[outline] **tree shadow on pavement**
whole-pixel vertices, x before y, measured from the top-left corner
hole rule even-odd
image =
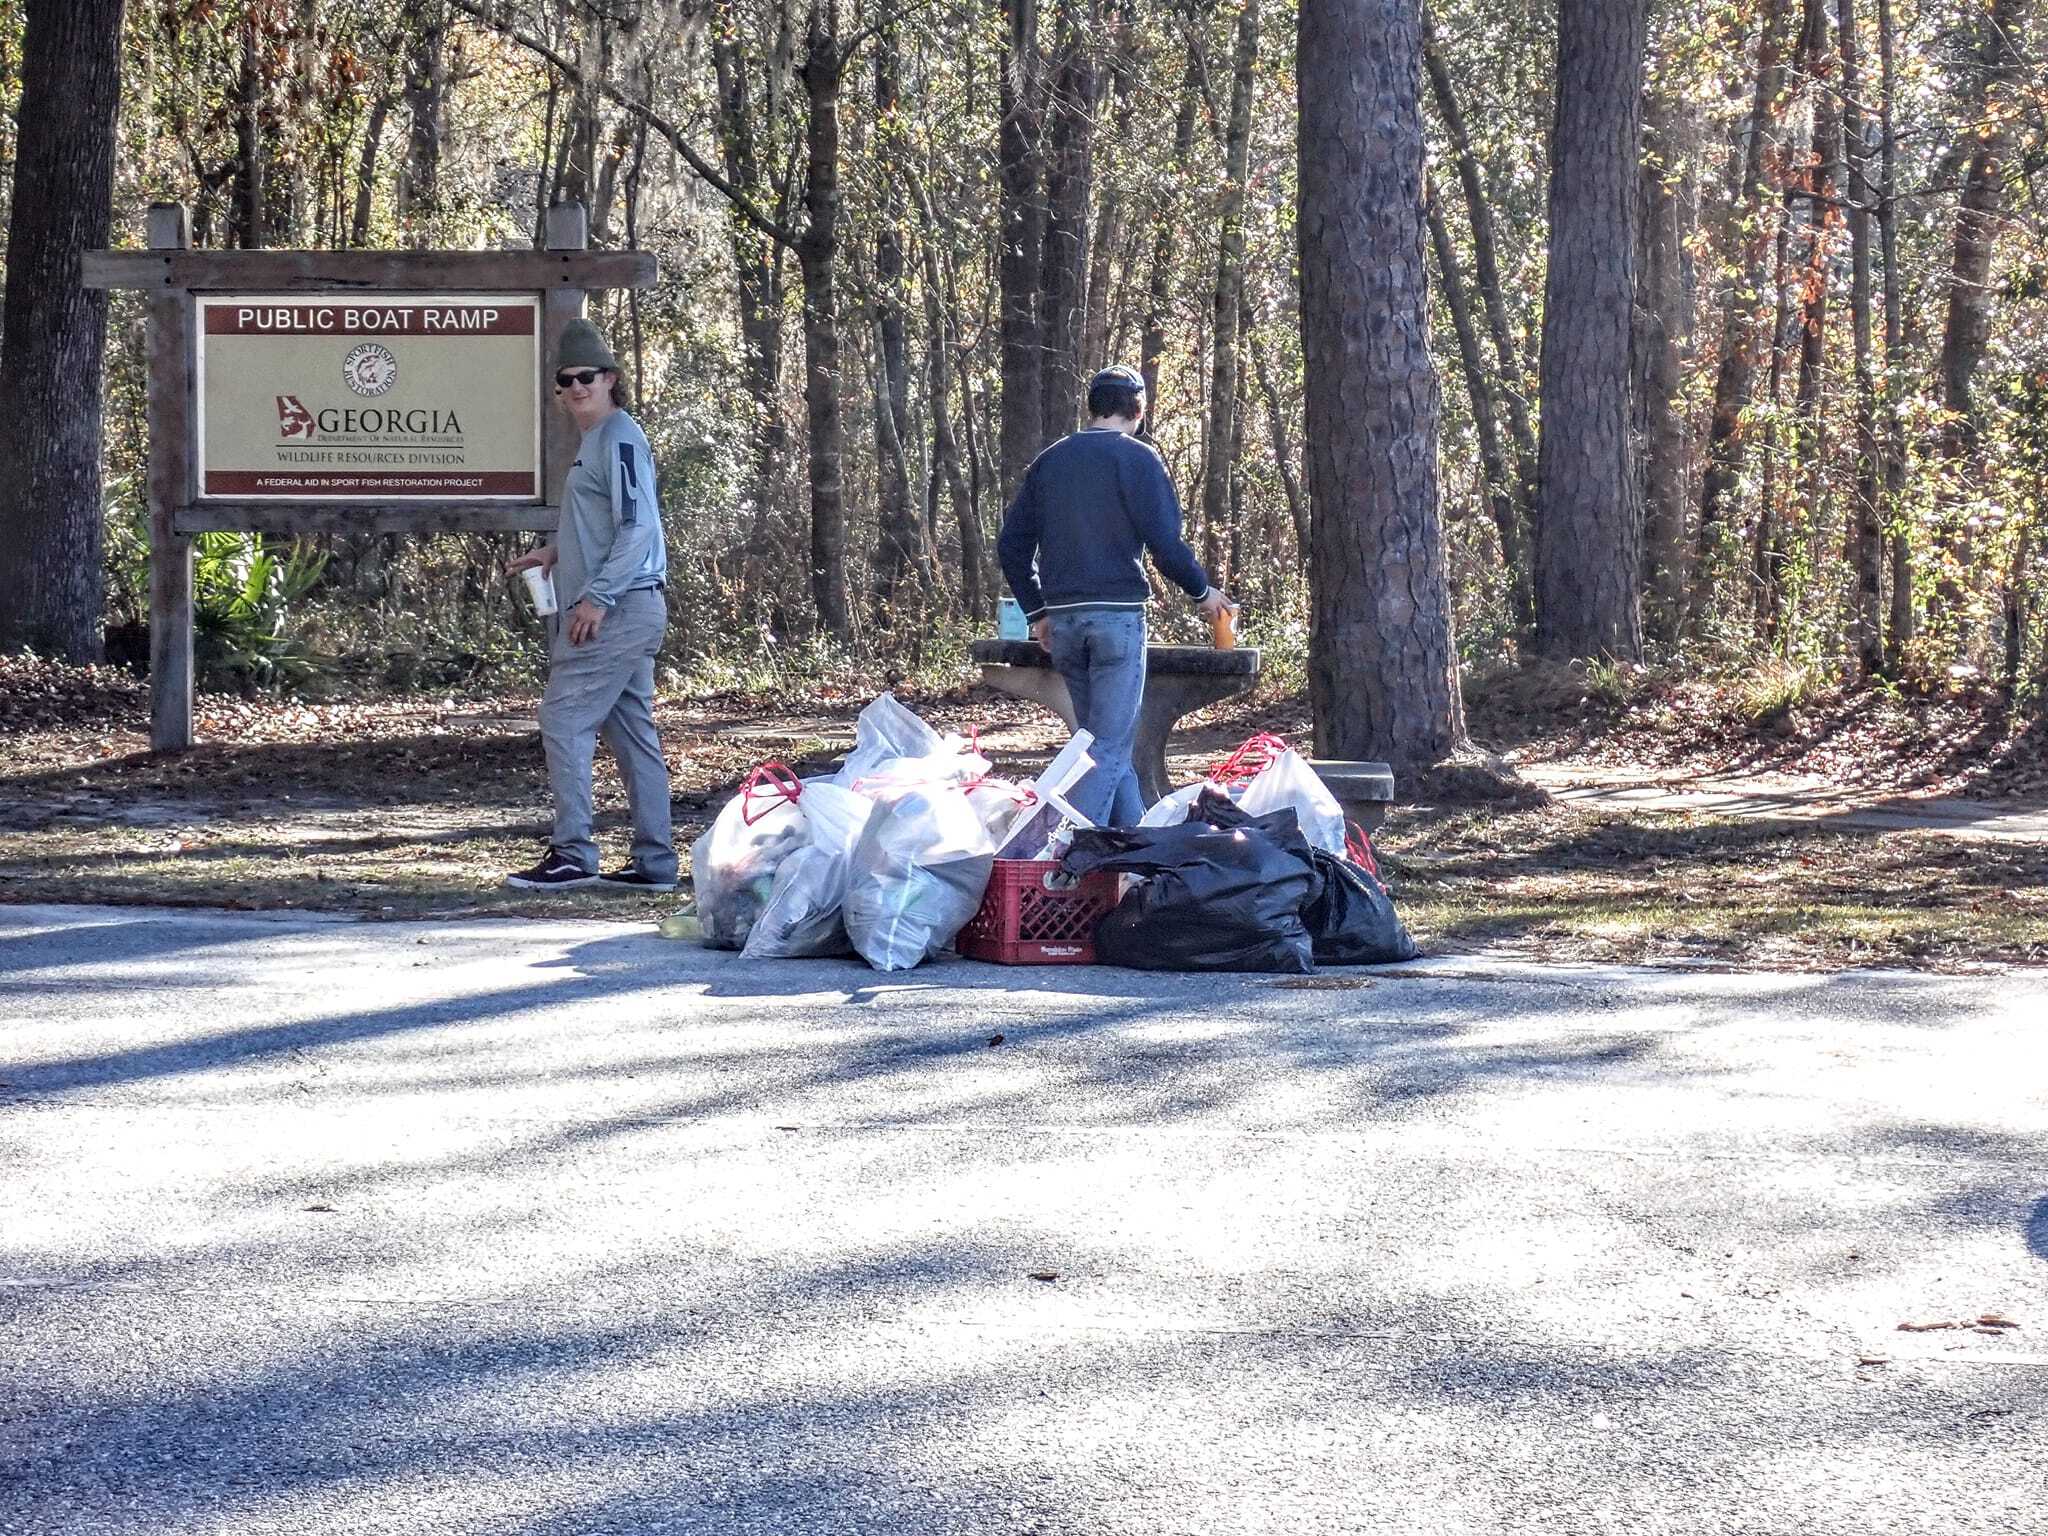
[[[1280,991],[1267,978],[1033,977],[950,963],[898,979],[824,962],[771,972],[642,936],[598,936],[534,954],[503,983],[358,1007],[314,993],[240,1025],[11,1068],[9,1265],[33,1283],[0,1287],[15,1365],[0,1373],[0,1420],[12,1426],[0,1522],[59,1536],[110,1528],[511,1533],[686,1530],[1009,1531],[1431,1529],[1603,1528],[1606,1510],[1672,1531],[1874,1527],[1899,1514],[1890,1466],[1911,1469],[1918,1529],[2005,1519],[2027,1458],[1972,1417],[2014,1400],[2017,1428],[2032,1426],[2041,1395],[1906,1360],[1867,1384],[1854,1376],[1858,1342],[1897,1306],[1844,1267],[1837,1230],[1891,1230],[1899,1270],[1965,1244],[2000,1203],[1941,1204],[2021,1144],[1925,1085],[1911,1114],[1826,1076],[1841,1050],[1883,1061],[1998,1007],[1992,991],[1939,992],[1923,978],[1742,977],[1733,992],[1687,976],[1382,974],[1357,992]],[[2034,1257],[2048,1244],[2048,1199],[2024,1217]],[[1783,1150],[1803,1136],[1829,1148],[1817,1172]],[[173,1146],[164,1124],[184,1112],[197,1144]],[[414,939],[379,932],[387,968]]]

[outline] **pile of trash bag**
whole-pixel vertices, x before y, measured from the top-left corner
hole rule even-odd
[[[855,746],[834,774],[801,780],[778,762],[757,767],[692,848],[692,861],[702,942],[758,959],[858,955],[878,970],[907,969],[947,949],[981,904],[995,857],[1056,858],[1081,819],[1062,796],[1091,766],[1089,733],[1078,732],[1038,780],[1019,785],[991,776],[989,762],[966,738],[937,732],[886,692],[864,709],[856,722]]]
[[[1135,828],[1078,830],[1061,865],[1072,875],[1108,870],[1138,878],[1094,933],[1096,956],[1104,962],[1145,970],[1311,972],[1317,964],[1376,964],[1412,959],[1418,952],[1372,862],[1369,842],[1346,823],[1329,790],[1283,741],[1254,737],[1205,781],[1162,800]]]
[[[800,779],[780,762],[757,767],[691,850],[702,942],[759,959],[857,955],[879,971],[905,970],[947,950],[981,906],[996,858],[1055,861],[1076,877],[1101,870],[1131,877],[1123,896],[1095,930],[1095,954],[1102,961],[1146,970],[1309,972],[1318,964],[1367,964],[1411,959],[1417,952],[1372,861],[1370,847],[1305,760],[1277,736],[1253,736],[1205,779],[1158,802],[1135,829],[1095,829],[1064,797],[1092,764],[1089,733],[1079,731],[1036,779],[1023,783],[997,778],[971,740],[933,729],[886,692],[860,713],[853,750],[835,774]]]

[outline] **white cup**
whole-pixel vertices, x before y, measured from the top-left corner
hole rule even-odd
[[[523,578],[537,614],[544,616],[556,614],[558,607],[551,574],[538,568],[528,567],[520,573]]]

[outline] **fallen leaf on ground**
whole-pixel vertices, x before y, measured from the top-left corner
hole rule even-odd
[[[1001,1045],[1006,1038],[1004,1034],[999,1033],[990,1037],[986,1042],[988,1046],[993,1047]]]

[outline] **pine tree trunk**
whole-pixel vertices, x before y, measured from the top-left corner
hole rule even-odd
[[[1110,302],[1115,259],[1124,242],[1125,211],[1120,185],[1113,175],[1105,178],[1090,252],[1086,310],[1080,350],[1080,376],[1085,379],[1114,360],[1111,355]],[[1119,36],[1110,65],[1111,93],[1115,104],[1108,143],[1119,148],[1129,142],[1135,101],[1127,41]]]
[[[1424,137],[1420,106],[1422,29],[1413,0],[1302,0],[1298,31],[1299,222],[1309,482],[1312,501],[1310,690],[1317,752],[1328,757],[1387,760],[1404,779],[1464,747],[1438,482],[1439,386],[1430,355],[1423,204]]]
[[[923,290],[927,348],[926,373],[930,404],[934,482],[945,485],[960,532],[961,604],[963,613],[973,622],[987,617],[983,587],[984,555],[952,418],[952,336],[948,317],[957,314],[954,292],[936,246],[938,227],[927,197],[914,185],[926,231],[920,243],[924,273]]]
[[[299,142],[290,156],[290,198],[283,215],[282,243],[290,247],[307,245],[307,233],[313,224],[313,179],[320,156],[303,116],[298,124]],[[309,116],[318,100],[321,47],[320,0],[297,0],[294,22],[294,59],[296,103],[301,113]],[[321,242],[317,237],[311,243],[317,247]]]
[[[987,616],[1000,589],[999,579],[993,591],[982,585],[990,566],[985,549],[981,506],[988,479],[981,443],[980,413],[983,405],[976,398],[971,365],[964,353],[957,356],[955,363],[960,394],[961,438],[966,460],[967,498],[960,515],[963,591],[980,592],[981,608],[968,610]],[[951,300],[957,314],[957,296]]]
[[[1230,490],[1235,462],[1233,444],[1241,440],[1235,409],[1239,393],[1238,325],[1244,284],[1244,210],[1259,25],[1258,0],[1243,0],[1233,57],[1233,85],[1224,156],[1225,183],[1219,214],[1221,227],[1211,309],[1212,357],[1202,510],[1203,524],[1213,546],[1216,530],[1229,525]],[[1224,573],[1210,572],[1220,586],[1236,575],[1234,566]]]
[[[1476,434],[1485,493],[1500,543],[1503,572],[1507,581],[1511,620],[1517,632],[1526,639],[1534,630],[1534,614],[1528,553],[1522,538],[1522,519],[1502,446],[1492,392],[1456,248],[1442,214],[1440,200],[1432,184],[1425,189],[1427,216],[1442,292],[1452,318]]]
[[[1647,635],[1666,645],[1675,644],[1682,630],[1686,581],[1686,430],[1678,399],[1683,385],[1681,339],[1690,327],[1683,287],[1680,200],[1669,179],[1680,161],[1671,104],[1654,95],[1646,99],[1646,147],[1641,174],[1641,252],[1637,336],[1642,434],[1644,522],[1642,583],[1646,600],[1645,624]]]
[[[1954,507],[1961,485],[1977,466],[1982,432],[1982,409],[1975,395],[1975,380],[1989,342],[1993,295],[1989,281],[2001,218],[2013,103],[2009,99],[2023,70],[2020,48],[2028,21],[2027,0],[1992,0],[1983,21],[1978,82],[1971,95],[1973,138],[1955,225],[1948,287],[1946,323],[1938,363],[1939,384],[1945,413],[1939,451],[1946,471],[1937,485],[1936,539],[1945,557],[1930,609],[1937,614],[1959,606],[1964,596],[1955,572],[1968,564],[1968,536]]]
[[[783,309],[785,270],[783,247],[735,209],[730,214],[730,246],[735,270],[741,343],[740,380],[750,408],[751,452],[748,533],[745,541],[743,587],[748,594],[768,598],[766,618],[779,633],[787,625],[775,595],[783,588],[778,574],[790,558],[778,513],[781,474],[789,451],[789,425],[782,407],[780,388],[784,350]],[[755,195],[765,186],[755,129],[756,101],[747,57],[731,34],[732,22],[722,17],[711,49],[718,100],[718,137],[725,176],[736,187]]]
[[[355,195],[347,243],[349,248],[359,249],[367,245],[372,214],[377,159],[392,100],[389,92],[379,93],[374,101],[367,121],[358,169]]]
[[[1853,502],[1849,519],[1850,645],[1858,677],[1872,677],[1881,668],[1882,528],[1879,514],[1883,452],[1878,433],[1876,383],[1873,369],[1871,210],[1874,196],[1867,172],[1856,0],[1838,0],[1838,35],[1843,106],[1842,131],[1852,268],[1850,302],[1856,395],[1855,418],[1856,467]]]
[[[1884,275],[1885,381],[1884,513],[1892,528],[1889,537],[1891,592],[1884,650],[1886,672],[1895,677],[1903,673],[1907,649],[1914,636],[1916,621],[1910,522],[1899,515],[1906,476],[1906,437],[1899,404],[1903,383],[1903,286],[1897,239],[1898,188],[1897,177],[1897,138],[1894,117],[1896,78],[1891,0],[1877,0],[1881,74],[1880,89],[1881,168],[1878,214]]]
[[[1830,525],[1828,464],[1829,452],[1824,394],[1828,300],[1836,237],[1842,223],[1837,205],[1841,185],[1842,109],[1834,67],[1836,56],[1827,46],[1829,19],[1824,0],[1808,0],[1807,68],[1812,80],[1813,146],[1811,168],[1801,179],[1808,203],[1808,241],[1804,257],[1799,368],[1796,401],[1799,467],[1803,472],[1803,494],[1795,504],[1801,532],[1810,533]]]
[[[1236,376],[1236,392],[1232,411],[1233,431],[1227,454],[1232,471],[1229,477],[1226,513],[1228,559],[1225,567],[1226,577],[1218,580],[1219,587],[1226,581],[1248,593],[1249,577],[1244,575],[1244,476],[1235,470],[1244,460],[1248,370],[1240,368]],[[1265,593],[1268,607],[1273,606],[1272,561],[1260,562],[1266,582]],[[1250,313],[1241,311],[1237,330],[1241,336],[1250,330]]]
[[[238,77],[235,120],[236,144],[236,167],[231,222],[234,244],[245,250],[263,247],[266,224],[265,149],[262,121],[263,87],[255,19],[246,17],[240,27],[240,69]]]
[[[1282,405],[1271,379],[1264,352],[1254,335],[1249,341],[1255,372],[1268,413],[1269,434],[1276,465],[1286,498],[1295,542],[1295,563],[1298,570],[1306,572],[1311,544],[1310,521],[1306,499],[1294,467],[1294,458]]]
[[[395,206],[409,246],[425,250],[432,242],[432,221],[439,207],[439,174],[446,128],[445,113],[450,82],[446,7],[437,0],[408,0],[405,9],[412,39],[407,57],[404,96],[410,119],[405,156],[397,181]]]
[[[103,607],[100,457],[106,294],[80,286],[81,252],[106,246],[110,230],[115,126],[120,93],[119,54],[123,0],[27,0],[21,60],[21,91],[0,331],[0,369],[25,384],[0,426],[0,649],[32,648],[73,661],[94,661],[100,654]]]
[[[1041,173],[1040,66],[1037,40],[1038,0],[999,0],[1006,26],[1007,52],[1000,78],[998,153],[1001,187],[998,273],[1001,292],[1001,344],[1000,493],[1006,505],[1044,442],[1043,343],[1039,305],[1046,214]]]
[[[1781,29],[1786,0],[1767,0],[1759,32],[1756,80],[1732,233],[1737,271],[1727,300],[1701,492],[1692,606],[1697,613],[1709,603],[1717,576],[1726,571],[1731,544],[1728,533],[1747,446],[1741,430],[1752,387],[1759,327],[1756,315],[1761,279],[1757,271],[1772,245],[1762,194],[1765,143],[1775,122],[1783,77]]]
[[[1499,389],[1515,454],[1517,515],[1524,528],[1517,542],[1526,545],[1526,534],[1534,506],[1538,451],[1526,401],[1528,371],[1508,318],[1498,259],[1498,240],[1480,166],[1446,61],[1435,36],[1433,20],[1426,8],[1423,15],[1424,59],[1432,94],[1452,146],[1473,244],[1475,279],[1482,302],[1500,376]]]
[[[1630,373],[1641,104],[1647,7],[1643,0],[1560,0],[1556,114],[1551,141],[1548,270],[1540,361],[1541,424],[1535,574],[1538,652],[1555,658],[1641,658],[1641,632],[1638,585],[1641,515],[1630,434]]]
[[[801,76],[807,97],[805,227],[799,249],[804,291],[805,383],[811,523],[811,592],[819,630],[837,641],[850,640],[843,475],[844,427],[839,393],[841,370],[836,298],[839,210],[839,126],[837,114],[843,67],[836,36],[837,0],[828,0],[814,8]]]
[[[539,160],[536,170],[535,202],[531,247],[537,251],[546,249],[547,217],[557,183],[554,167],[554,151],[557,119],[562,93],[561,73],[551,67],[548,72],[542,128],[539,143]]]
[[[928,579],[922,531],[912,508],[907,446],[909,434],[908,370],[903,288],[902,197],[898,178],[884,170],[884,188],[875,241],[875,318],[880,388],[875,403],[879,554],[875,567],[873,596],[878,611],[898,603],[907,582]],[[889,123],[899,105],[898,57],[895,28],[884,28],[875,45],[875,102],[878,121]]]
[[[1173,258],[1180,232],[1176,227],[1171,198],[1163,195],[1153,220],[1153,240],[1145,316],[1141,330],[1140,365],[1148,400],[1148,424],[1156,429],[1160,403],[1159,379],[1172,289]],[[1200,80],[1200,61],[1191,46],[1177,111],[1170,183],[1179,184],[1192,152],[1197,121]]]
[[[1042,253],[1041,318],[1044,351],[1041,378],[1042,442],[1053,441],[1073,430],[1083,403],[1080,351],[1087,304],[1089,240],[1088,215],[1092,184],[1093,124],[1097,86],[1096,67],[1081,26],[1092,18],[1075,16],[1078,0],[1062,0],[1059,19],[1059,55],[1047,69],[1052,81],[1048,112],[1045,194],[1047,217]]]
[[[1774,306],[1769,353],[1758,501],[1751,553],[1751,585],[1757,634],[1767,641],[1777,633],[1783,553],[1779,498],[1780,439],[1781,429],[1780,406],[1784,367],[1790,344],[1789,332],[1794,312],[1789,287],[1788,257],[1792,211],[1789,194],[1778,219],[1773,270]]]
[[[2017,688],[2022,672],[2027,610],[2031,595],[2029,571],[2035,534],[2033,527],[2024,527],[2017,534],[2010,567],[2004,579],[2001,595],[2002,621],[2002,655],[2000,673],[2001,685],[2009,692]]]
[[[589,232],[591,243],[599,247],[612,245],[611,220],[614,208],[618,205],[621,173],[643,120],[629,115],[623,115],[615,120],[599,166],[595,189],[589,211]]]

